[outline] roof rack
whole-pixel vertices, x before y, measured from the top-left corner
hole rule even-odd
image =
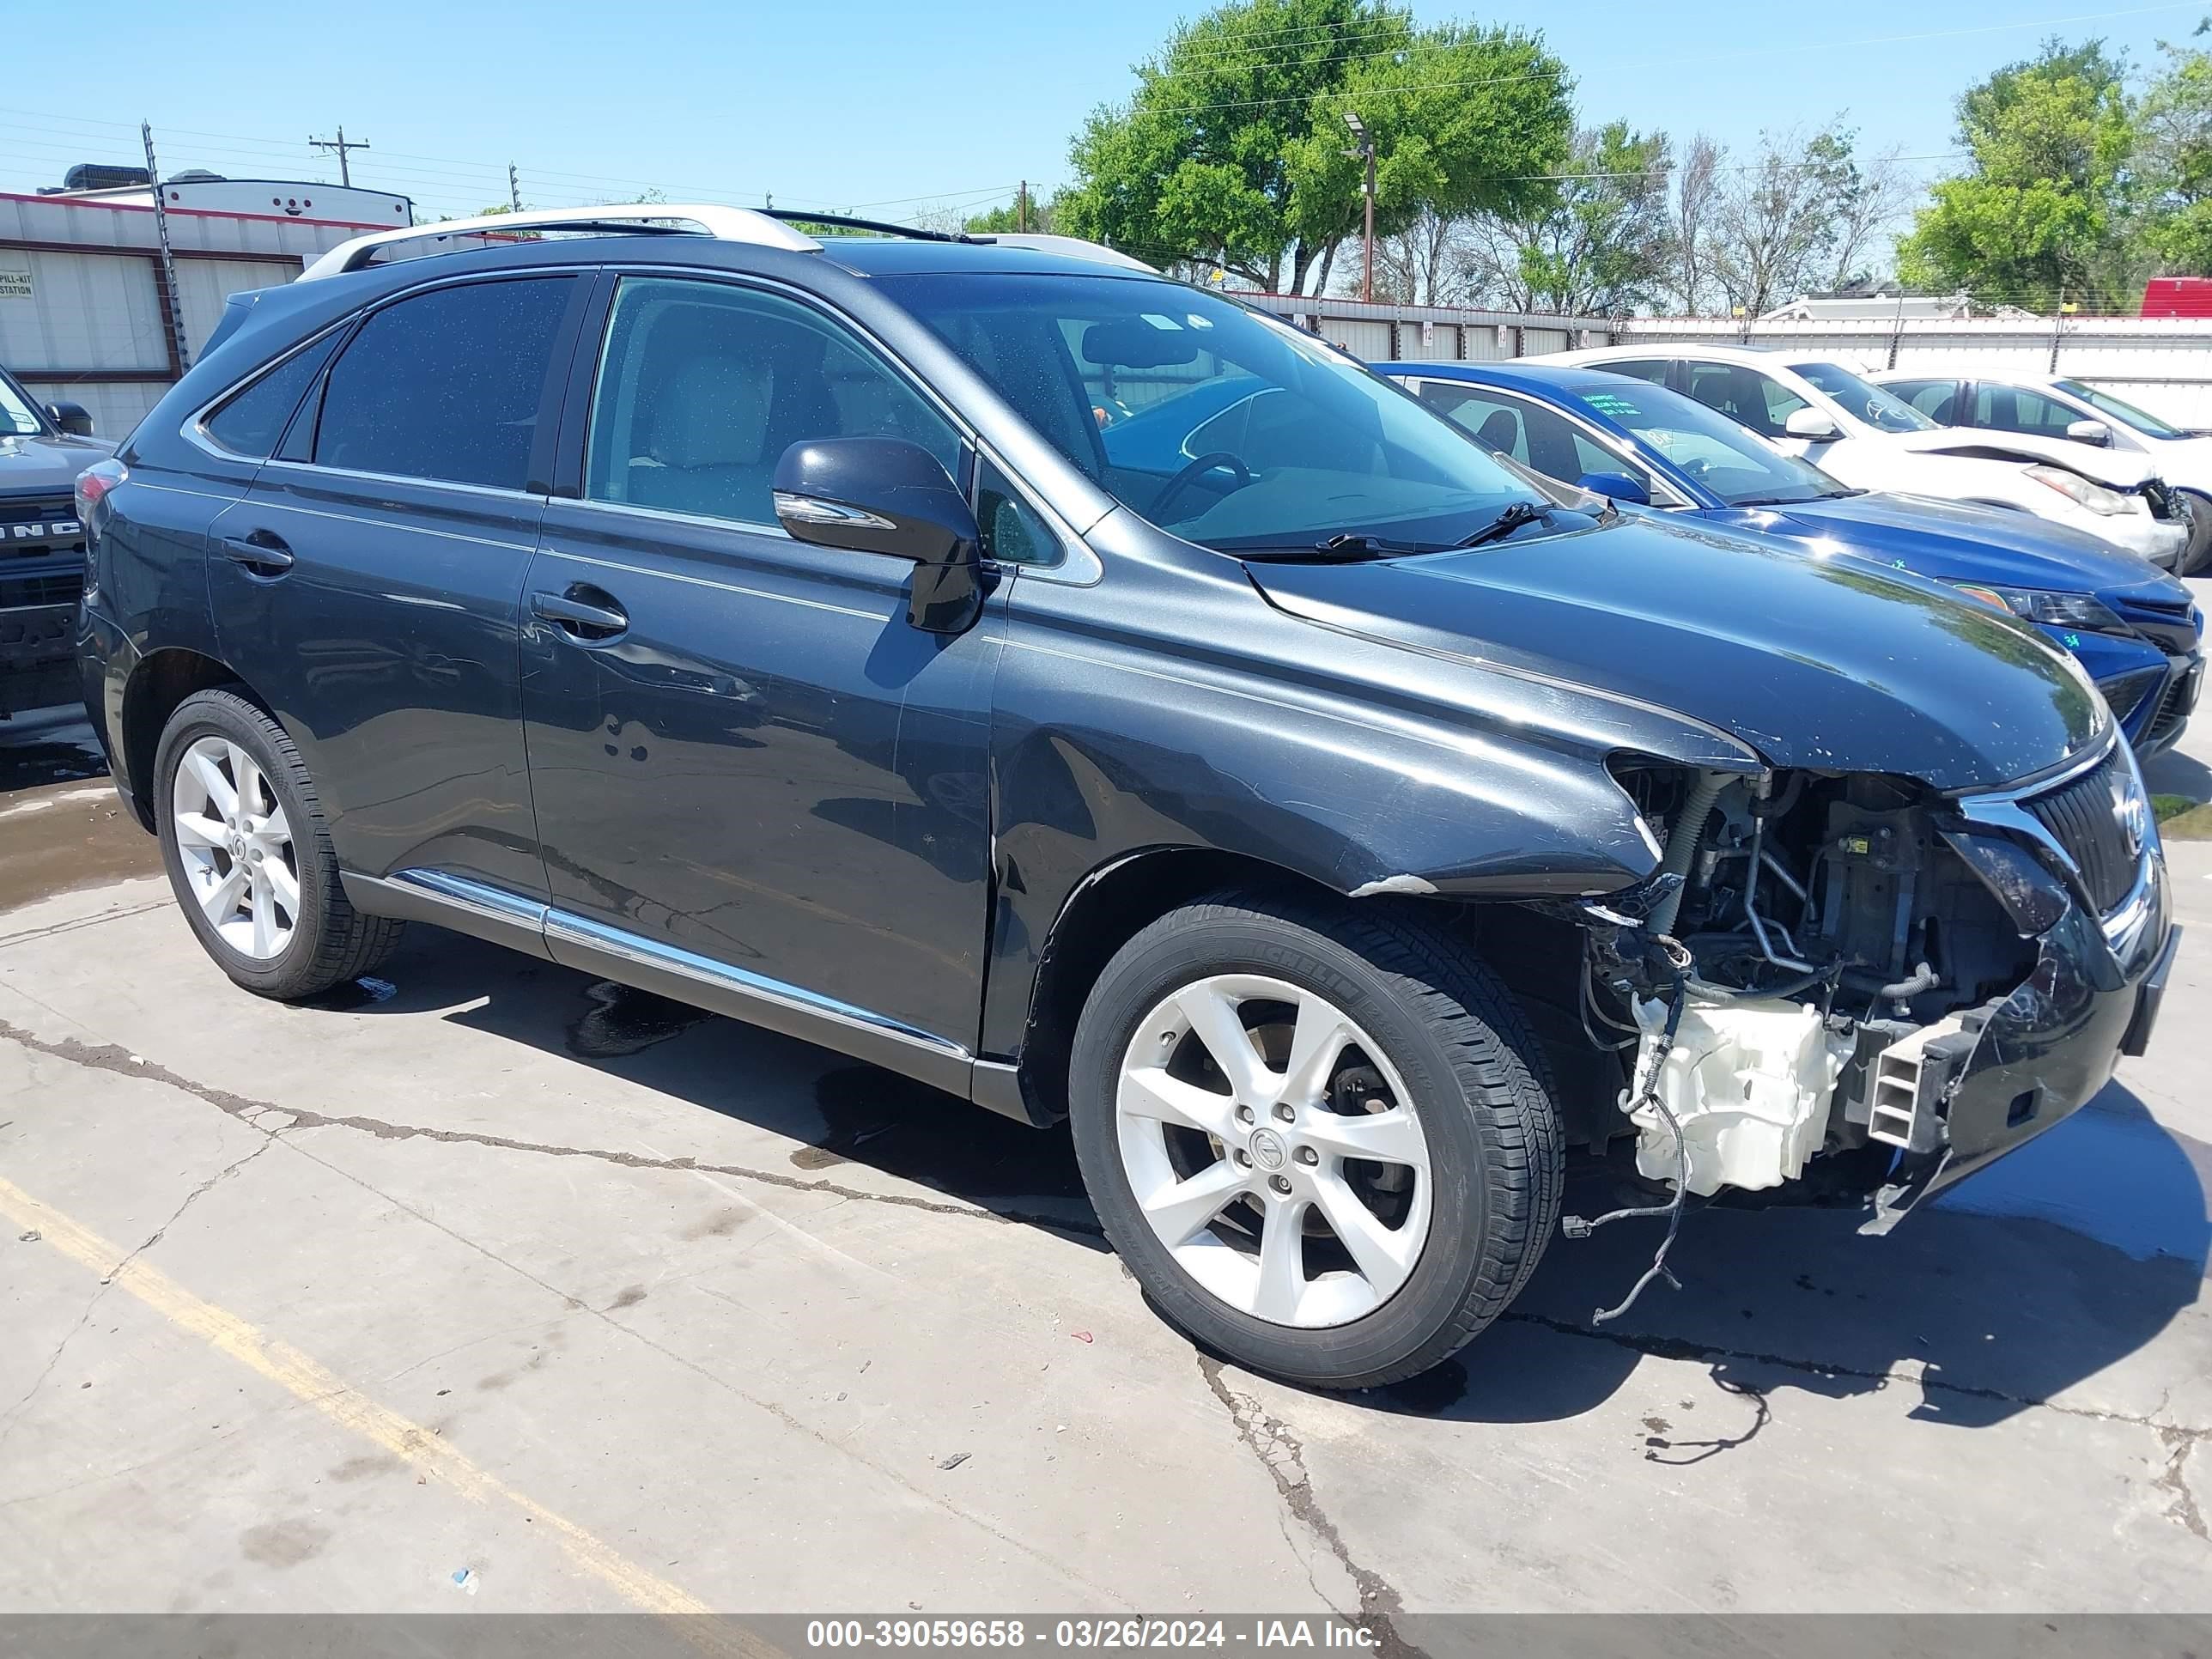
[[[819,252],[820,244],[763,212],[716,204],[679,204],[652,203],[525,210],[377,232],[348,240],[324,253],[301,273],[300,282],[331,277],[363,268],[380,249],[399,244],[443,240],[457,236],[493,236],[527,229],[550,229],[639,234],[696,234],[799,252]]]
[[[861,230],[906,239],[963,243],[992,240],[958,232],[949,232],[838,214],[807,212],[798,210],[761,210],[766,216],[787,224],[820,225],[836,228]]]

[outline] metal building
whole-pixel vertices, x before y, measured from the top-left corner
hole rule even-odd
[[[0,193],[0,359],[41,401],[71,400],[86,407],[102,434],[120,436],[151,407],[210,335],[230,293],[289,282],[316,255],[361,233],[412,223],[412,204],[403,195],[320,184],[224,179],[200,175],[168,179],[161,187],[175,283],[165,280],[151,191],[145,184],[25,195]]]

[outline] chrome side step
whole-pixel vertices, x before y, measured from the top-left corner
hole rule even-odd
[[[975,1098],[975,1056],[956,1042],[864,1009],[485,884],[438,871],[402,870],[387,878],[342,875],[348,899],[364,913],[425,921],[682,1001],[894,1070],[964,1097]],[[1018,1092],[987,1085],[981,1103],[1005,1112],[1010,1094],[1018,1105]]]

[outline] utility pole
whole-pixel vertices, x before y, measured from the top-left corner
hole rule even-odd
[[[520,194],[517,165],[511,161],[507,169],[510,188],[510,204],[513,210],[519,213],[523,210]]]
[[[1343,117],[1355,140],[1356,148],[1345,153],[1364,159],[1364,205],[1362,301],[1371,301],[1374,259],[1374,210],[1376,187],[1376,156],[1373,138],[1356,112],[1346,111]]]
[[[342,125],[337,129],[335,140],[326,141],[311,137],[308,142],[312,147],[337,152],[340,165],[342,185],[350,187],[349,152],[356,149],[365,149],[372,146],[366,141],[347,141]]]
[[[1029,228],[1029,200],[1026,179],[1021,181],[1018,193],[1018,231],[1025,234]]]
[[[171,353],[179,378],[190,364],[189,349],[185,335],[174,261],[165,210],[165,192],[155,155],[149,122],[142,122],[142,135],[156,229],[163,301],[170,337]]]

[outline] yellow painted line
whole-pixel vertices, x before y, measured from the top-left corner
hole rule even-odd
[[[714,1610],[680,1588],[640,1566],[581,1527],[512,1489],[438,1436],[362,1395],[308,1355],[188,1291],[159,1271],[0,1177],[0,1212],[23,1231],[36,1231],[46,1244],[125,1291],[176,1326],[274,1382],[307,1406],[476,1504],[512,1505],[553,1533],[576,1566],[610,1586],[637,1608],[665,1616],[690,1618],[710,1614]],[[733,1627],[724,1626],[707,1636],[710,1645],[735,1645],[758,1654],[775,1651]]]

